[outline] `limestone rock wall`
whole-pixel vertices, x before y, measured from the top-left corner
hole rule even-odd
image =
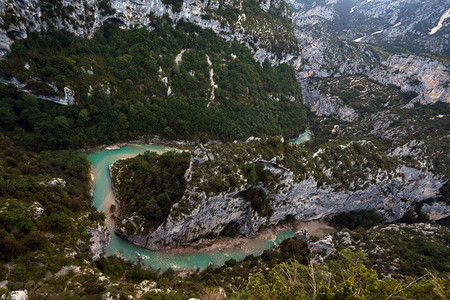
[[[261,35],[256,35],[255,31],[239,22],[231,23],[214,13],[220,6],[220,2],[196,0],[185,0],[179,12],[175,10],[170,6],[166,5],[160,0],[113,0],[109,1],[110,8],[104,8],[100,3],[108,3],[108,1],[89,0],[85,1],[77,0],[65,0],[53,5],[41,0],[15,0],[0,4],[0,58],[5,56],[9,51],[14,40],[26,37],[28,32],[50,30],[54,28],[67,30],[77,35],[91,37],[97,28],[105,22],[112,22],[124,27],[141,26],[151,29],[151,18],[166,16],[174,22],[181,20],[187,21],[206,29],[211,29],[226,40],[235,40],[245,44],[251,49],[256,60],[260,62],[268,59],[275,65],[285,62],[289,62],[296,57],[296,53],[284,52],[280,54],[273,49],[270,41],[272,32],[269,31]],[[266,12],[282,18],[288,18],[290,14],[288,6],[281,0],[261,0],[260,7]],[[224,10],[237,4],[237,3],[226,1],[222,4]],[[282,21],[275,27],[283,27]],[[244,13],[239,20],[246,18]]]
[[[447,55],[449,50],[448,41],[450,35],[449,18],[445,18],[450,8],[448,1],[437,1],[432,5],[411,0],[392,0],[355,1],[350,5],[345,0],[325,1],[310,1],[288,0],[292,10],[292,20],[296,35],[302,48],[301,63],[296,66],[298,79],[302,82],[305,104],[319,115],[333,115],[345,121],[353,121],[348,117],[349,107],[344,107],[338,98],[332,98],[321,95],[314,85],[304,78],[319,77],[336,77],[359,74],[367,76],[383,84],[395,84],[405,91],[414,91],[419,95],[412,101],[424,104],[431,104],[439,101],[448,103],[450,99],[450,75],[445,64],[437,60],[422,56],[405,54],[387,56],[365,43],[373,44],[394,52],[408,50],[412,52],[432,52]]]
[[[215,237],[231,222],[238,224],[240,233],[247,237],[254,237],[262,226],[272,226],[289,216],[293,216],[300,221],[320,219],[332,214],[360,210],[369,210],[374,209],[382,216],[385,221],[390,222],[400,219],[408,210],[414,202],[421,201],[436,196],[443,183],[439,178],[435,177],[432,173],[401,165],[388,176],[382,176],[382,170],[369,176],[374,180],[363,188],[351,190],[336,190],[334,185],[320,185],[316,179],[312,177],[297,182],[293,173],[284,167],[272,161],[257,161],[265,164],[265,169],[280,177],[278,184],[280,188],[276,193],[261,186],[272,200],[270,205],[274,213],[269,217],[259,215],[240,194],[248,187],[244,185],[236,191],[208,197],[190,182],[182,200],[174,206],[166,222],[161,225],[157,230],[146,236],[128,235],[118,227],[117,232],[130,241],[140,246],[155,250],[164,249],[205,242]],[[196,172],[195,168],[200,168],[203,162],[210,159],[207,152],[197,148],[192,158],[192,172]],[[179,205],[192,206],[190,212],[186,214],[174,214]],[[328,170],[320,170],[326,174]]]
[[[399,86],[406,91],[414,91],[419,95],[412,101],[424,104],[432,104],[438,101],[450,103],[450,76],[447,67],[442,63],[432,59],[413,55],[391,55],[387,60],[383,62],[381,67],[376,69],[369,73],[369,77],[376,80],[381,83],[386,84],[393,84]]]
[[[87,227],[86,230],[87,232],[90,236],[90,241],[91,243],[90,248],[91,256],[94,261],[100,259],[105,253],[105,249],[108,244],[109,244],[110,238],[109,233],[107,229],[104,225],[100,226],[100,224],[97,228]]]

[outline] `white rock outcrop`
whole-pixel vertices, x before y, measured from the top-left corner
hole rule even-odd
[[[45,30],[52,26],[69,31],[77,35],[92,37],[96,29],[106,22],[114,23],[124,28],[135,26],[145,27],[151,29],[151,20],[153,16],[159,17],[166,16],[175,22],[182,20],[195,24],[205,29],[210,29],[227,40],[235,40],[248,46],[252,51],[256,60],[262,62],[268,58],[273,64],[288,62],[297,54],[286,52],[279,56],[271,47],[269,40],[263,35],[249,34],[247,29],[240,23],[231,24],[221,17],[209,14],[209,12],[219,9],[220,3],[216,1],[185,0],[179,10],[175,9],[170,5],[166,5],[160,0],[115,0],[109,1],[112,10],[104,11],[99,5],[99,0],[66,0],[56,4],[49,4],[54,11],[65,10],[65,15],[56,13],[56,19],[47,19],[43,11],[44,7],[48,7],[43,0],[15,0],[4,3],[0,7],[0,25],[4,25],[0,31],[0,58],[5,56],[10,50],[10,46],[16,39],[25,38],[28,32]],[[275,11],[283,18],[289,18],[289,7],[279,0],[260,0],[260,7],[267,12]],[[6,24],[5,13],[13,15],[19,21],[13,24]],[[237,3],[223,3],[224,8],[235,5],[237,9],[242,10]],[[279,26],[283,26],[280,21]]]
[[[94,261],[99,259],[104,256],[106,246],[107,246],[110,240],[109,232],[108,231],[105,226],[98,226],[97,228],[93,228],[89,227],[86,228],[87,233],[90,235],[90,243],[91,241],[90,248],[91,256]]]
[[[393,84],[399,86],[405,91],[415,91],[418,95],[412,102],[419,102],[422,104],[432,104],[439,101],[442,102],[450,103],[450,76],[447,67],[442,63],[432,59],[413,55],[391,55],[387,60],[382,63],[382,67],[374,69],[368,74],[370,78],[374,79],[383,84]]]
[[[18,291],[13,291],[6,295],[2,295],[2,299],[19,300],[28,300],[28,291],[26,290],[16,290]]]
[[[375,210],[382,216],[385,221],[390,222],[400,219],[410,208],[413,203],[434,197],[438,194],[443,182],[428,171],[424,171],[400,165],[390,176],[380,176],[383,172],[376,174],[369,175],[369,180],[359,188],[351,190],[344,189],[336,190],[334,185],[320,185],[317,180],[313,177],[298,181],[290,170],[272,161],[260,160],[256,163],[263,163],[266,169],[279,178],[277,182],[278,188],[276,193],[266,190],[267,197],[271,199],[270,206],[274,213],[269,216],[261,216],[251,207],[250,203],[243,198],[242,193],[249,187],[243,186],[234,192],[222,193],[208,197],[189,182],[187,189],[181,201],[173,206],[172,211],[181,205],[191,207],[189,213],[178,215],[170,214],[166,221],[157,229],[148,235],[127,235],[120,228],[116,228],[116,232],[135,244],[153,250],[158,250],[208,241],[208,236],[216,236],[231,222],[239,225],[239,231],[243,236],[254,237],[262,226],[272,226],[289,216],[294,216],[299,221],[305,221],[324,218],[328,215],[359,210]],[[192,172],[195,173],[202,163],[211,160],[208,152],[200,147],[193,152],[192,161]],[[321,170],[326,174],[327,170]]]

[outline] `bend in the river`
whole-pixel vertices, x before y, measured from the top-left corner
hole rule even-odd
[[[210,265],[219,266],[229,259],[243,260],[248,254],[261,255],[263,251],[284,240],[294,235],[295,230],[284,230],[280,232],[275,236],[268,238],[256,238],[247,242],[241,247],[211,251],[201,251],[181,254],[175,253],[169,253],[165,251],[151,251],[147,249],[139,247],[123,239],[114,233],[114,229],[111,223],[107,221],[108,229],[112,238],[106,249],[106,254],[111,255],[115,254],[129,260],[135,261],[140,260],[144,265],[164,271],[169,268],[178,269],[194,269],[198,268],[203,269]],[[151,145],[131,144],[116,150],[99,150],[87,155],[88,160],[92,163],[92,172],[95,184],[94,197],[94,206],[101,211],[106,212],[114,200],[109,170],[109,166],[116,161],[120,159],[124,159],[133,157],[146,151],[153,151],[160,154],[168,151],[177,150],[157,145]]]

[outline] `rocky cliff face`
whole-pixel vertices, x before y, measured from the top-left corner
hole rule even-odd
[[[203,242],[215,238],[229,224],[238,224],[240,233],[248,237],[254,236],[262,226],[275,225],[290,215],[301,221],[319,219],[331,214],[358,210],[375,209],[382,215],[385,221],[393,221],[401,218],[414,202],[421,201],[437,195],[442,183],[439,179],[429,172],[406,166],[400,163],[389,164],[389,159],[382,164],[391,168],[381,168],[375,165],[366,164],[370,158],[359,159],[352,149],[363,149],[368,152],[376,151],[371,143],[365,142],[342,145],[335,149],[319,149],[316,153],[309,155],[296,153],[295,157],[301,162],[303,172],[289,170],[285,165],[289,165],[288,158],[290,154],[286,153],[269,160],[260,159],[266,155],[251,154],[253,148],[259,148],[261,141],[241,145],[248,156],[235,153],[239,159],[245,158],[249,164],[263,164],[265,172],[276,179],[274,184],[260,182],[255,186],[249,186],[245,179],[237,186],[229,188],[217,193],[210,194],[204,184],[212,177],[202,175],[206,171],[213,172],[220,180],[228,181],[227,176],[235,176],[242,179],[242,170],[228,161],[225,156],[234,154],[227,146],[221,145],[221,151],[214,147],[200,147],[194,151],[191,160],[190,181],[182,200],[174,206],[166,222],[153,232],[147,235],[128,235],[118,227],[117,231],[133,243],[151,249],[161,249]],[[255,188],[263,189],[270,201],[271,214],[264,214],[254,208],[244,195],[247,190]],[[337,168],[344,170],[346,187],[338,179]],[[337,150],[340,154],[333,159],[333,166],[328,165],[329,155]],[[364,169],[363,174],[351,175],[350,169]],[[222,166],[234,170],[231,174],[223,173]],[[377,160],[384,161],[381,156]]]
[[[417,92],[417,97],[412,101],[429,104],[439,101],[450,102],[449,73],[445,64],[437,60],[415,55],[389,55],[385,52],[379,51],[366,43],[389,50],[402,51],[424,51],[447,54],[448,48],[449,27],[445,9],[448,4],[443,1],[438,1],[433,5],[411,1],[315,1],[306,2],[293,0],[289,2],[293,11],[292,18],[296,35],[302,47],[301,62],[297,67],[297,75],[303,86],[305,104],[320,115],[333,115],[345,121],[355,121],[351,106],[343,105],[342,99],[321,94],[314,82],[304,79],[314,77],[338,77],[348,75],[362,74],[383,84],[395,84],[403,90]],[[432,24],[441,24],[431,32]]]
[[[90,246],[89,248],[91,257],[93,261],[100,259],[105,253],[106,246],[109,244],[110,238],[109,233],[105,225],[100,225],[96,228],[88,227],[87,226],[86,231],[90,236]]]
[[[386,61],[382,62],[382,66],[371,71],[368,76],[381,83],[386,84],[393,84],[401,87],[402,90],[415,92],[419,95],[412,102],[419,102],[422,104],[430,104],[438,101],[450,103],[450,76],[447,67],[442,63],[432,59],[413,55],[392,55]]]
[[[302,49],[301,56],[301,61],[296,65],[297,73],[300,79],[311,77],[322,77],[341,76],[347,74],[366,74],[379,65],[379,58],[376,52],[371,49],[350,41],[341,40],[324,29],[319,27],[299,28],[297,25],[299,21],[297,16],[294,13],[293,22],[296,27],[295,32]]]
[[[315,88],[313,84],[310,80],[306,79],[301,79],[300,83],[302,87],[303,99],[304,99],[303,103],[319,116],[335,116],[340,119],[349,122],[355,121],[358,117],[357,111],[351,107],[345,104],[342,99],[335,95],[325,95]]]
[[[369,1],[363,0],[350,1],[346,0],[327,1],[321,0],[310,1],[290,0],[288,1],[295,13],[296,25],[302,28],[311,27],[322,27],[341,39],[363,43],[380,44],[390,48],[404,48],[412,51],[431,52],[449,55],[448,40],[450,31],[449,24],[450,10],[449,1],[441,0],[430,3],[425,1],[405,0],[373,0]]]
[[[155,17],[166,17],[175,22],[182,20],[198,25],[203,28],[212,30],[227,40],[236,40],[247,45],[253,52],[255,58],[261,62],[268,58],[274,65],[295,59],[298,47],[288,18],[290,14],[288,6],[281,0],[274,0],[260,1],[258,6],[252,6],[246,2],[185,0],[180,7],[172,6],[160,0],[151,1],[137,0],[109,0],[97,1],[91,0],[85,1],[75,0],[56,2],[33,0],[26,1],[10,1],[0,3],[0,57],[4,57],[9,52],[11,44],[17,39],[26,37],[28,32],[58,29],[64,29],[78,35],[91,37],[97,28],[106,22],[114,23],[124,27],[144,26],[151,30],[151,19]]]

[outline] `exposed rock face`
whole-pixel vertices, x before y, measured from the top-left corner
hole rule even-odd
[[[348,1],[341,0],[331,1],[300,1],[293,0],[289,1],[293,11],[292,18],[296,35],[302,47],[301,62],[296,68],[303,87],[305,104],[319,115],[333,115],[345,121],[353,121],[357,119],[351,111],[352,107],[344,106],[338,98],[321,95],[314,83],[303,79],[314,77],[337,77],[347,75],[363,74],[383,84],[395,84],[405,91],[414,91],[419,95],[412,101],[430,105],[438,101],[450,102],[449,73],[446,66],[439,61],[414,55],[392,55],[386,58],[372,48],[359,42],[370,43],[388,47],[392,43],[413,51],[424,51],[448,54],[448,43],[449,33],[448,18],[441,18],[447,8],[445,1],[439,1],[433,5],[428,5],[424,2],[419,3],[411,0],[401,1],[390,0],[354,1],[350,6]],[[440,22],[440,28],[433,34],[428,31]]]
[[[430,220],[435,221],[445,218],[449,216],[450,216],[450,206],[443,202],[435,202],[431,204],[427,203],[423,205],[422,210],[422,212],[426,213],[430,219]]]
[[[64,87],[64,97],[53,96],[43,95],[38,95],[34,94],[31,90],[27,89],[25,84],[20,82],[14,77],[13,77],[9,80],[0,78],[0,84],[9,84],[13,85],[18,89],[31,95],[44,100],[54,102],[58,104],[67,105],[75,104],[74,103],[74,93],[70,88],[66,87]],[[58,89],[54,86],[50,84],[47,83],[47,85],[54,87],[55,93],[58,93]]]
[[[28,291],[26,290],[16,290],[18,291],[13,291],[8,294],[8,296],[4,295],[3,294],[2,299],[20,300],[27,300],[28,298]]]
[[[450,103],[450,76],[447,67],[443,64],[437,61],[428,58],[412,55],[392,55],[386,61],[382,63],[384,67],[378,68],[369,73],[369,77],[374,79],[383,84],[393,84],[399,86],[406,91],[414,91],[419,95],[412,101],[424,104],[430,104],[438,101]]]
[[[292,36],[292,29],[281,22],[279,18],[288,18],[290,14],[289,8],[282,0],[260,0],[260,6],[263,11],[272,16],[266,20],[262,17],[258,22],[271,24],[271,28],[266,28],[264,33],[251,22],[255,20],[246,21],[246,16],[242,3],[226,2],[222,3],[197,0],[185,0],[180,8],[165,5],[161,0],[119,0],[103,1],[89,0],[85,1],[75,0],[62,1],[54,4],[39,0],[32,0],[22,1],[14,0],[3,4],[0,8],[0,57],[4,57],[15,39],[27,37],[27,32],[47,30],[51,28],[65,29],[77,35],[92,37],[95,30],[105,22],[114,23],[124,28],[132,26],[143,26],[151,29],[151,18],[165,16],[176,22],[180,20],[188,21],[206,29],[211,29],[219,35],[228,40],[236,40],[247,45],[253,52],[255,59],[261,62],[268,58],[273,64],[292,61],[295,57],[298,49],[295,40],[291,42],[285,41],[285,50],[275,52],[272,43],[272,34]],[[219,14],[215,15],[215,11],[220,8],[224,10],[235,9],[239,11],[239,19],[232,22]]]
[[[264,163],[264,168],[278,178],[276,192],[261,186],[271,200],[270,205],[273,210],[273,214],[269,216],[263,216],[253,209],[249,202],[244,199],[241,193],[249,188],[245,185],[235,191],[222,193],[208,197],[190,182],[182,200],[174,206],[166,222],[161,225],[157,230],[146,236],[131,235],[127,236],[121,229],[117,229],[118,233],[137,245],[156,250],[185,245],[204,241],[213,236],[217,236],[230,221],[238,224],[240,233],[248,237],[254,237],[262,226],[269,226],[274,225],[288,216],[293,216],[300,221],[304,221],[323,218],[328,215],[357,210],[366,210],[375,209],[383,216],[384,220],[390,222],[401,218],[415,201],[421,201],[436,195],[442,185],[441,181],[434,177],[432,173],[404,166],[400,166],[388,176],[383,176],[384,172],[368,175],[373,179],[365,184],[361,184],[361,188],[335,190],[336,186],[325,184],[321,186],[316,178],[312,177],[296,182],[294,173],[273,161],[258,160],[257,163]],[[192,157],[192,173],[196,173],[196,168],[201,168],[204,162],[217,159],[207,151],[197,148]],[[189,213],[174,213],[179,206],[190,207]],[[328,174],[332,172],[324,168],[321,172]],[[317,155],[323,152],[318,151]]]
[[[449,55],[448,40],[450,34],[449,23],[449,2],[445,0],[434,1],[432,4],[426,1],[404,0],[380,0],[366,1],[362,0],[354,1],[339,0],[329,1],[318,0],[312,1],[290,0],[288,2],[295,13],[296,25],[302,27],[323,27],[339,38],[351,41],[378,44],[396,47],[400,46],[417,52],[432,52]]]
[[[72,271],[76,273],[79,273],[81,270],[82,269],[78,266],[74,265],[70,265],[68,266],[63,266],[58,272],[54,274],[54,277],[57,278],[67,275],[68,273]]]
[[[104,256],[106,246],[107,246],[110,240],[110,237],[107,229],[103,226],[100,226],[96,228],[87,227],[86,229],[87,233],[91,236],[90,241],[91,242],[90,249],[92,258],[94,261],[99,259]]]
[[[317,240],[313,242],[308,232],[302,230],[295,233],[294,238],[297,239],[302,240],[306,242],[308,247],[314,255],[312,260],[315,261],[323,262],[325,258],[326,258],[332,254],[337,253],[334,244],[334,240],[333,235],[329,234],[321,237]],[[346,232],[339,232],[335,235],[343,236],[343,240],[347,238],[349,243],[351,243],[350,239],[350,235]]]
[[[339,98],[321,94],[316,84],[312,81],[307,79],[307,77],[320,77],[325,78],[360,73],[385,85],[393,84],[400,87],[402,91],[416,92],[417,96],[404,108],[412,108],[412,103],[429,104],[433,104],[437,102],[441,102],[450,103],[450,77],[448,69],[443,63],[424,57],[413,55],[402,54],[389,56],[387,60],[380,63],[369,68],[357,70],[350,67],[344,63],[337,73],[331,73],[328,67],[330,63],[321,59],[314,61],[314,57],[309,57],[298,71],[298,78],[301,84],[302,88],[304,103],[319,115],[326,116],[332,115],[337,117],[342,120],[351,122],[358,119],[357,114],[352,107],[344,104]],[[318,51],[315,46],[304,46],[303,56],[308,48],[313,48]],[[347,61],[350,65],[359,62],[353,58]],[[341,61],[331,61],[337,66]],[[326,47],[323,48],[324,53],[328,51]]]
[[[31,208],[31,215],[33,219],[38,219],[43,214],[44,210],[44,209],[40,203],[38,202],[34,202],[30,208]]]
[[[60,178],[53,178],[53,179],[47,182],[41,182],[40,185],[42,185],[52,187],[58,187],[56,186],[65,187],[66,185],[66,181],[64,179]]]
[[[321,28],[307,28],[301,29],[295,25],[299,22],[294,13],[293,21],[295,28],[295,34],[298,39],[302,49],[301,56],[301,63],[295,66],[298,72],[297,73],[299,78],[340,76],[348,74],[364,74],[369,72],[379,64],[379,59],[377,55],[373,50],[349,41],[341,40]]]
[[[391,151],[390,155],[395,156],[402,156],[400,157],[409,156],[407,155],[416,157],[421,154],[422,150],[420,147],[424,145],[424,142],[419,142],[415,140],[413,140],[408,143],[398,147]]]
[[[303,99],[304,99],[303,103],[319,116],[335,116],[342,120],[350,122],[355,121],[358,117],[358,115],[354,109],[349,106],[344,104],[343,101],[336,96],[329,96],[323,95],[317,90],[313,88],[308,79],[301,79],[300,82],[302,89]]]

